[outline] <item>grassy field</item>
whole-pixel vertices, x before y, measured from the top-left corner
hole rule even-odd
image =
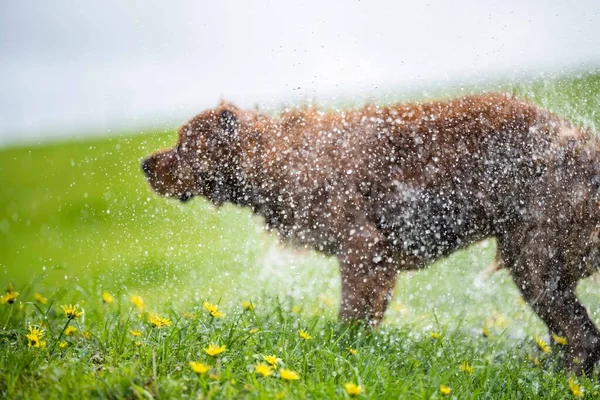
[[[275,236],[264,231],[260,219],[231,205],[217,210],[199,198],[185,205],[158,197],[149,190],[138,167],[142,157],[175,141],[174,131],[0,150],[0,284],[5,287],[12,283],[19,294],[14,304],[0,304],[0,397],[147,398],[218,397],[283,398],[348,396],[344,383],[360,384],[364,398],[441,398],[440,384],[452,388],[451,398],[563,398],[572,396],[568,377],[560,371],[558,352],[544,353],[537,347],[536,336],[550,343],[543,325],[520,300],[513,283],[504,271],[488,276],[482,273],[494,253],[494,241],[483,242],[439,262],[424,272],[401,274],[383,329],[376,332],[342,326],[334,321],[339,303],[339,279],[336,261],[311,252],[290,249],[278,243]],[[575,77],[528,83],[500,89],[512,91],[577,122],[595,128],[600,127],[600,75],[586,74]],[[596,322],[600,322],[599,283],[593,278],[581,283],[579,292]],[[28,327],[42,326],[46,348],[28,347]],[[266,378],[257,374],[254,368],[272,353],[281,359]],[[595,397],[600,390],[597,378],[576,380],[588,396]],[[86,313],[69,321],[59,305],[76,304]],[[219,305],[225,316],[214,318],[203,307],[204,300]],[[204,351],[210,343],[226,345],[226,351],[213,358]],[[148,321],[157,312],[172,323],[160,329]],[[199,361],[210,367],[206,373],[195,374],[188,362]],[[281,369],[298,372],[299,380],[285,381]],[[61,335],[67,322],[78,329],[72,336]],[[133,294],[144,299],[143,310],[131,304]],[[250,300],[257,308],[244,312],[241,302]],[[298,329],[305,329],[313,338],[307,341],[298,336]],[[104,305],[101,294],[109,292],[114,301]],[[48,301],[43,304],[33,298],[37,292]]]

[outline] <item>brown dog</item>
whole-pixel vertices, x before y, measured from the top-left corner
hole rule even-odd
[[[310,108],[284,112],[278,120],[224,103],[213,110],[205,111],[180,128],[177,147],[154,154],[141,165],[152,187],[160,194],[185,200],[202,195],[218,205],[228,202],[250,207],[283,237],[339,258],[342,281],[342,299],[340,315],[343,320],[365,320],[376,326],[380,322],[399,270],[423,268],[437,259],[484,238],[496,237],[500,261],[506,265],[527,301],[553,333],[568,338],[567,367],[577,372],[589,372],[600,357],[600,333],[575,295],[576,281],[595,272],[600,261],[599,244],[600,210],[599,204],[600,168],[599,142],[590,132],[581,130],[534,106],[503,95],[487,94],[448,101],[380,107],[368,106],[358,110],[325,113]]]

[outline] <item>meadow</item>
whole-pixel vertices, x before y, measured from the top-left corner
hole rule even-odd
[[[0,149],[0,288],[5,289],[0,306],[0,397],[7,398],[340,398],[540,398],[599,397],[600,377],[572,377],[560,370],[560,346],[522,301],[507,272],[485,273],[496,246],[490,239],[438,262],[426,270],[401,274],[382,328],[375,331],[336,322],[340,283],[336,260],[309,251],[289,248],[277,241],[276,235],[265,231],[260,219],[246,210],[230,206],[217,209],[200,198],[184,204],[159,197],[150,191],[140,171],[140,159],[157,149],[174,144],[175,130]],[[586,74],[483,88],[510,91],[598,132],[600,125],[600,74]],[[594,276],[580,284],[578,291],[596,323],[600,323],[600,282]]]

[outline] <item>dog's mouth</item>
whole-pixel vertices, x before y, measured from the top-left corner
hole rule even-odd
[[[179,201],[180,201],[183,203],[184,203],[190,200],[193,196],[194,195],[190,192],[186,192],[188,191],[182,193],[177,196]]]

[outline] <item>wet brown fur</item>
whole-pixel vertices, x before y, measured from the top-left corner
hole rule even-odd
[[[379,107],[370,105],[353,111],[323,112],[309,107],[284,112],[277,119],[252,111],[244,111],[226,103],[200,114],[179,129],[179,145],[148,157],[143,166],[151,186],[161,194],[186,200],[192,196],[205,196],[217,205],[229,202],[250,207],[285,239],[339,257],[342,282],[341,318],[346,321],[365,320],[376,326],[381,321],[398,271],[420,268],[474,242],[493,237],[498,243],[497,263],[507,267],[526,300],[554,333],[568,338],[566,366],[576,372],[589,371],[600,357],[600,334],[574,293],[578,280],[598,270],[600,211],[597,201],[600,182],[599,141],[588,131],[580,129],[533,105],[501,94],[485,94],[444,101]]]

